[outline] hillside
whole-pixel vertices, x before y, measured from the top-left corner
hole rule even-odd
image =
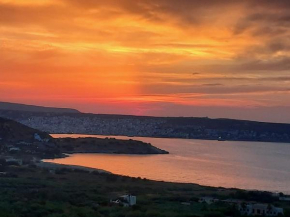
[[[20,111],[35,112],[41,112],[60,113],[79,113],[79,111],[74,109],[64,108],[59,108],[47,107],[39,106],[29,105],[14,103],[4,102],[0,102],[0,110]]]
[[[99,138],[59,138],[56,143],[62,152],[70,154],[77,153],[93,153],[128,154],[137,154],[141,155],[146,154],[168,154],[168,152],[155,147],[150,144],[135,140],[125,140],[110,138],[101,139]]]
[[[139,141],[133,140],[102,139],[96,138],[75,138],[77,139],[67,138],[59,139],[53,138],[48,134],[31,128],[11,120],[0,118],[0,155],[6,155],[15,154],[21,157],[26,156],[35,156],[41,158],[56,158],[65,156],[61,153],[99,153],[122,154],[167,154],[169,153],[155,147],[150,144]]]
[[[290,124],[272,123],[240,120],[226,119],[216,119],[192,117],[153,117],[139,116],[117,115],[99,115],[101,114],[71,113],[62,114],[56,113],[25,112],[6,110],[0,110],[0,116],[15,120],[33,128],[50,133],[68,134],[72,133],[79,134],[106,135],[115,135],[134,136],[149,137],[172,138],[182,138],[197,139],[216,140],[245,141],[278,142],[283,142],[290,143]]]
[[[35,129],[33,129],[24,125],[12,120],[1,118],[0,119],[0,141],[4,142],[8,142],[10,143],[23,141],[24,142],[28,142],[30,143],[36,141],[47,141],[52,140],[52,137],[46,133],[40,131]]]

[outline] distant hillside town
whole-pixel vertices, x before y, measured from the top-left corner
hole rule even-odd
[[[177,138],[202,139],[225,141],[223,140],[236,141],[251,141],[274,142],[290,142],[290,124],[266,123],[260,122],[225,119],[195,118],[181,117],[147,117],[137,116],[115,115],[101,115],[80,113],[60,112],[36,112],[26,111],[4,110],[0,110],[0,117],[9,118],[28,126],[45,132],[59,134],[84,134],[107,135],[137,136],[144,137]]]

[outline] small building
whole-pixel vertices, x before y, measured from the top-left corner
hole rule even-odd
[[[240,212],[242,215],[253,216],[273,216],[284,215],[284,213],[283,208],[276,207],[272,205],[264,204],[239,204],[238,208]]]
[[[189,202],[181,202],[181,204],[186,206],[190,206],[192,204]]]
[[[20,148],[16,147],[10,147],[9,150],[9,152],[19,152],[20,150]]]
[[[18,145],[24,145],[29,146],[27,145],[32,145],[32,143],[30,143],[23,141],[21,141],[16,144]]]
[[[125,195],[121,196],[118,198],[114,200],[109,201],[113,204],[121,205],[125,207],[127,207],[131,206],[136,205],[137,200],[136,196],[130,195]]]
[[[210,204],[218,202],[219,200],[212,197],[203,197],[199,198],[199,201],[197,202],[201,203],[205,203]]]
[[[34,139],[38,141],[42,142],[42,139],[38,133],[35,133],[34,135]]]
[[[50,168],[49,173],[55,175],[53,174],[57,174],[56,173],[55,169],[51,169]]]
[[[7,157],[6,162],[7,164],[11,164],[22,165],[23,163],[22,159],[8,158]]]
[[[282,201],[290,201],[290,197],[279,197],[279,200]]]
[[[5,177],[7,174],[7,172],[0,172],[0,177]]]

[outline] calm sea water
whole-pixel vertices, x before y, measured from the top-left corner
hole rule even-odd
[[[118,174],[157,180],[188,183],[195,183],[203,185],[219,187],[232,187],[244,189],[251,189],[290,193],[290,144],[274,143],[248,142],[212,141],[184,139],[172,139],[135,137],[130,139],[139,140],[150,143],[155,146],[170,152],[170,155],[152,155],[148,156],[104,154],[74,154],[67,158],[51,160],[46,161],[51,162],[70,165],[77,165],[102,169]],[[54,137],[88,137],[88,135],[51,135]],[[90,136],[98,138],[112,137],[120,139],[129,139],[129,137],[119,136]]]

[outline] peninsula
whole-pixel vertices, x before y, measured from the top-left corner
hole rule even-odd
[[[96,153],[119,154],[168,154],[168,152],[155,147],[150,144],[134,140],[127,140],[90,138],[53,138],[48,134],[31,128],[11,120],[0,118],[0,155],[7,156],[15,155],[19,158],[30,156],[30,157],[47,158],[52,158],[65,157],[64,153]]]

